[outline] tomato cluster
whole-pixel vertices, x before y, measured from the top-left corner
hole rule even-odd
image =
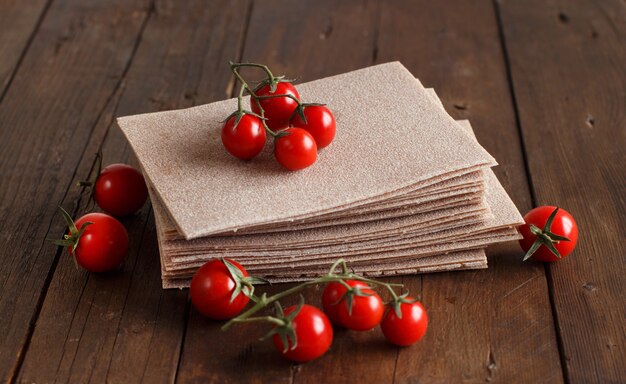
[[[113,216],[121,217],[135,213],[144,205],[148,195],[146,183],[141,173],[131,166],[124,164],[111,164],[100,171],[101,157],[99,153],[96,159],[95,180],[79,182],[80,186],[89,188],[91,192],[90,197],[105,213],[92,212],[84,215],[74,222],[69,214],[61,208],[64,219],[68,225],[69,231],[62,240],[53,240],[55,244],[69,248],[69,252],[75,259],[78,265],[91,272],[106,272],[118,269],[123,262],[129,248],[129,237],[124,225]]]
[[[336,121],[331,111],[325,105],[301,103],[299,92],[293,84],[282,77],[275,77],[265,65],[248,63],[231,63],[231,69],[242,85],[238,100],[238,109],[227,118],[222,128],[221,137],[225,149],[234,156],[243,160],[249,160],[257,156],[264,148],[268,134],[274,138],[274,157],[286,169],[294,171],[306,168],[316,162],[318,150],[327,146],[333,141],[336,131]],[[248,66],[262,68],[268,77],[256,87],[252,89],[239,73],[238,68]],[[244,110],[242,106],[244,91],[250,94],[251,111]]]
[[[386,311],[380,296],[369,287],[366,282],[355,280],[338,281],[330,283],[325,287],[322,297],[323,309],[334,324],[356,331],[366,331],[372,329],[380,324],[384,335],[390,342],[399,346],[409,346],[420,340],[425,334],[428,323],[428,318],[422,304],[408,296],[395,298],[389,305]]]
[[[318,358],[327,352],[333,341],[333,328],[331,323],[357,331],[366,331],[380,325],[384,336],[392,343],[399,346],[408,346],[420,340],[426,332],[428,320],[424,307],[418,302],[405,295],[398,297],[389,284],[363,278],[357,275],[351,274],[344,267],[344,274],[338,275],[334,274],[334,265],[329,274],[311,282],[307,282],[271,297],[263,299],[253,295],[253,284],[262,281],[249,276],[245,269],[238,263],[229,259],[209,261],[197,271],[191,282],[190,291],[191,302],[198,312],[212,319],[221,320],[236,318],[224,326],[226,327],[233,322],[268,321],[274,325],[266,337],[271,336],[275,347],[283,357],[296,362],[305,362]],[[322,297],[323,311],[311,305],[301,303],[284,309],[278,303],[278,299],[318,282],[327,282]],[[375,284],[387,287],[394,297],[386,309],[381,297],[367,284]],[[255,312],[273,301],[277,305],[276,316],[249,317]],[[251,299],[255,301],[255,306],[240,315]]]

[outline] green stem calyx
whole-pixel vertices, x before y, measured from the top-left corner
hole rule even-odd
[[[414,303],[418,301],[418,299],[408,299],[409,292],[406,292],[402,294],[393,298],[391,302],[387,304],[391,306],[394,310],[397,317],[401,319],[402,317],[402,313],[401,306],[403,303],[406,304],[410,304]]]
[[[237,297],[241,293],[248,297],[253,301],[257,302],[258,298],[254,294],[255,284],[265,284],[270,282],[265,279],[251,276],[244,276],[243,272],[227,259],[223,258],[222,257],[222,261],[225,265],[229,271],[231,277],[235,283],[235,288],[231,296],[230,300],[231,304]]]
[[[73,254],[79,243],[79,241],[86,228],[93,223],[91,222],[84,222],[80,229],[76,227],[74,222],[68,212],[59,206],[59,208],[66,223],[69,229],[69,234],[65,234],[62,239],[47,239],[57,246],[70,247]]]
[[[561,236],[551,232],[551,227],[559,208],[557,207],[550,215],[547,220],[546,223],[542,229],[530,223],[530,230],[537,238],[526,254],[523,260],[525,261],[531,257],[542,245],[546,246],[557,258],[561,258],[561,256],[555,245],[562,241],[570,241],[568,237]]]

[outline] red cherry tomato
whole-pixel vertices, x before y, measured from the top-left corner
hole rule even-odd
[[[327,284],[323,292],[322,297],[322,307],[324,312],[333,324],[338,325],[342,325],[339,318],[339,312],[338,314],[339,305],[342,300],[343,296],[346,292],[346,288],[341,284],[336,282],[332,282]]]
[[[361,293],[371,295],[369,296],[360,296],[352,293],[352,312],[349,311],[347,295],[347,288],[342,284],[337,282],[329,283],[324,290],[322,297],[322,301],[324,310],[333,323],[340,325],[352,330],[363,331],[371,329],[379,324],[384,314],[384,305],[379,295],[371,289],[363,289],[368,286],[366,283],[354,280],[349,280],[345,282],[351,287],[361,287]]]
[[[275,334],[272,338],[276,349],[287,359],[298,362],[306,362],[318,358],[326,353],[332,343],[333,337],[332,325],[324,313],[317,308],[308,304],[304,304],[292,322],[292,326],[297,339],[297,345],[292,349],[292,341],[289,339],[289,349],[284,352],[284,345],[279,335]],[[298,306],[291,306],[284,310],[285,315],[288,315],[295,310]]]
[[[266,123],[271,130],[276,131],[288,127],[290,118],[297,107],[297,102],[288,97],[277,97],[258,100],[264,111],[264,116],[267,120]],[[270,85],[265,85],[255,91],[256,96],[268,96],[285,94],[293,96],[299,100],[300,96],[295,86],[288,82],[279,82],[274,93],[270,92]],[[257,103],[251,99],[251,108],[254,113],[261,115],[261,111]]]
[[[314,139],[308,132],[300,128],[289,128],[281,132],[289,133],[274,140],[275,141],[274,155],[278,162],[284,167],[290,170],[294,171],[303,169],[313,164],[317,159],[317,147]]]
[[[91,272],[107,272],[118,268],[123,262],[128,250],[129,240],[127,232],[125,228],[118,220],[104,213],[89,213],[78,219],[75,224],[79,230],[87,221],[93,223],[86,227],[82,235],[79,239],[78,245],[73,253],[70,247],[70,254],[73,254],[78,264],[82,267]]]
[[[402,317],[398,317],[393,307],[388,309],[382,321],[381,326],[384,336],[392,343],[399,346],[408,346],[413,344],[420,340],[426,332],[428,325],[428,319],[426,311],[420,302],[406,303],[402,302],[400,306]],[[409,301],[414,300],[408,296],[405,300]]]
[[[538,261],[547,262],[557,261],[568,256],[576,246],[578,238],[578,228],[576,222],[570,213],[564,210],[559,208],[551,224],[550,228],[545,228],[548,219],[558,207],[550,206],[543,206],[532,209],[524,216],[525,224],[518,228],[523,237],[519,242],[524,251],[528,252],[539,237],[531,231],[531,224],[541,230],[548,238],[539,239],[540,246],[532,254],[532,258]],[[549,242],[548,237],[555,241],[552,244],[560,254],[560,258],[549,249],[544,242]],[[558,238],[560,237],[566,238],[570,240],[568,241]]]
[[[302,128],[309,132],[312,135],[316,142],[318,150],[327,146],[334,140],[336,129],[336,124],[334,116],[326,106],[311,105],[311,106],[304,106],[304,114],[306,118],[306,124],[302,119],[299,113],[295,114],[291,121],[291,126]]]
[[[95,183],[94,190],[94,199],[98,206],[108,213],[119,217],[129,215],[138,211],[144,204],[148,197],[148,193],[145,181],[143,175],[133,167],[125,164],[113,164],[106,167],[102,170]]]
[[[249,302],[249,298],[241,292],[231,303],[231,297],[236,286],[235,281],[223,261],[215,259],[208,262],[201,267],[195,274],[190,285],[190,293],[191,301],[196,310],[206,316],[213,319],[220,320],[229,319],[238,315]],[[232,260],[226,259],[241,271],[244,277],[248,276],[247,271],[238,263]]]
[[[225,123],[222,129],[221,136],[223,144],[227,151],[234,156],[240,159],[247,160],[257,156],[262,150],[266,141],[266,133],[261,121],[258,117],[248,114],[244,114],[237,125],[235,127],[236,116],[231,116]]]
[[[343,300],[339,304],[338,314],[340,323],[349,329],[359,331],[364,331],[372,329],[381,322],[384,312],[384,305],[379,295],[371,289],[361,289],[361,292],[370,296],[353,295],[352,311],[349,311],[347,300]],[[365,283],[358,281],[348,281],[347,283],[352,287],[367,287]]]

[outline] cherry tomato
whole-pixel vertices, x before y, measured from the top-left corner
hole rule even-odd
[[[266,123],[271,130],[276,131],[288,127],[290,118],[297,107],[297,102],[288,97],[277,97],[258,100],[264,111],[264,116],[267,120]],[[278,82],[275,92],[271,93],[269,85],[265,85],[255,91],[256,96],[267,96],[284,94],[293,96],[299,100],[300,96],[295,86],[288,82]],[[261,110],[256,102],[252,99],[251,104],[251,108],[254,113],[261,115]]]
[[[137,170],[131,166],[126,164],[113,164],[106,167],[102,170],[95,183],[94,190],[94,199],[98,206],[108,213],[119,217],[129,215],[138,211],[144,204],[148,197],[148,193],[145,181],[143,175]]]
[[[261,120],[257,117],[249,114],[244,114],[237,125],[235,127],[236,116],[231,116],[225,123],[222,129],[221,136],[223,144],[227,151],[234,156],[240,159],[247,160],[257,156],[262,150],[266,141],[266,133]]]
[[[540,206],[529,211],[524,217],[525,223],[519,229],[523,237],[519,242],[523,250],[527,253],[537,241],[539,246],[534,251],[531,257],[537,261],[550,262],[559,260],[568,256],[576,246],[578,238],[578,227],[572,215],[559,207],[549,228],[545,228],[549,218],[557,209],[557,207],[551,206]],[[531,231],[532,224],[544,234],[541,238]],[[560,255],[560,257],[551,251],[546,244],[551,243]],[[565,240],[566,237],[569,241]]]
[[[371,289],[361,289],[361,292],[370,296],[353,295],[352,309],[350,312],[346,298],[340,302],[338,312],[340,323],[349,329],[359,331],[364,331],[372,329],[381,322],[384,312],[384,305],[379,295]],[[348,281],[347,283],[352,287],[365,287],[368,285],[359,281]]]
[[[332,323],[336,325],[342,325],[342,323],[340,322],[338,310],[343,297],[347,290],[342,284],[336,282],[332,282],[327,284],[323,292],[322,297],[322,307],[325,313]]]
[[[118,268],[123,262],[128,250],[129,240],[127,232],[125,228],[118,220],[104,213],[89,213],[78,219],[75,224],[79,230],[87,221],[93,223],[86,227],[79,239],[78,244],[74,252],[70,249],[70,254],[73,254],[78,264],[82,267],[91,272],[107,272]]]
[[[289,128],[283,131],[288,134],[278,137],[275,141],[274,155],[278,162],[284,167],[290,170],[294,171],[303,169],[313,164],[317,159],[317,147],[314,139],[308,132],[300,128]]]
[[[417,302],[409,303],[402,302],[400,306],[402,317],[398,317],[393,307],[389,307],[381,323],[382,331],[385,337],[392,343],[399,346],[408,346],[413,344],[420,340],[426,332],[428,325],[428,319],[426,311],[421,303]],[[406,297],[407,302],[413,300],[411,297]]]
[[[302,128],[309,132],[312,135],[316,142],[318,150],[327,146],[334,140],[336,129],[336,124],[334,116],[329,109],[325,106],[312,105],[304,107],[304,114],[306,118],[306,123],[302,119],[299,113],[295,114],[291,121],[291,126]]]
[[[364,282],[353,280],[347,280],[346,283],[351,287],[356,287],[361,288],[361,293],[370,296],[363,296],[352,294],[352,312],[349,311],[347,287],[337,282],[329,283],[324,290],[322,297],[322,301],[324,310],[334,324],[340,325],[352,330],[363,331],[371,329],[379,324],[384,314],[384,305],[379,295],[371,289],[364,289],[368,286]]]
[[[306,304],[304,304],[292,322],[292,326],[297,339],[297,344],[295,348],[291,349],[293,341],[289,340],[289,349],[284,352],[284,345],[279,335],[275,334],[272,338],[276,349],[287,359],[298,362],[306,362],[320,357],[329,349],[333,339],[333,333],[332,326],[326,315],[316,307]],[[284,310],[285,315],[288,315],[295,310],[298,306],[291,306]]]
[[[249,302],[249,298],[240,292],[231,303],[231,298],[236,286],[235,281],[223,261],[215,259],[207,262],[195,273],[190,285],[190,295],[193,306],[202,314],[210,318],[218,320],[230,319],[238,315]],[[232,260],[226,259],[241,271],[244,277],[248,276],[247,271],[238,263]]]

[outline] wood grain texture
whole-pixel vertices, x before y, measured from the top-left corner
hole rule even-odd
[[[553,325],[545,275],[542,266],[521,263],[522,255],[517,244],[507,244],[489,250],[489,270],[425,275],[420,278],[405,278],[404,282],[411,291],[421,292],[431,320],[429,333],[417,346],[400,350],[394,382],[557,382],[562,381],[556,337]],[[530,198],[516,125],[515,115],[507,81],[506,65],[498,37],[498,23],[491,1],[463,2],[396,1],[387,3],[381,10],[381,22],[378,35],[378,62],[400,60],[428,87],[434,87],[449,112],[457,119],[470,119],[480,143],[501,163],[494,171],[520,210],[525,212],[530,206]]]
[[[548,267],[567,376],[571,382],[622,383],[626,375],[626,281],[626,250],[622,242],[626,237],[626,180],[624,147],[626,136],[626,73],[623,68],[626,61],[626,5],[618,1],[555,1],[547,2],[537,1],[502,1],[499,6],[521,126],[535,198],[535,205],[558,205],[568,210],[576,219],[581,230],[577,248],[568,259]]]
[[[88,139],[102,112],[117,88],[133,53],[136,40],[141,31],[146,15],[145,1],[112,1],[88,4],[78,1],[60,1],[51,6],[0,107],[0,212],[0,235],[2,244],[13,244],[0,249],[0,285],[2,292],[0,299],[0,335],[0,372],[5,379],[13,377],[38,311],[43,292],[48,283],[47,277],[55,262],[57,249],[44,240],[46,236],[57,237],[63,233],[64,225],[58,214],[57,203],[61,201],[69,188],[72,177]]]
[[[0,100],[1,101],[8,85],[12,78],[27,48],[32,37],[36,32],[40,21],[46,13],[49,0],[40,0],[23,2],[18,0],[1,0],[0,5]]]
[[[160,267],[154,222],[147,205],[140,214],[123,220],[131,239],[131,251],[121,272],[103,275],[92,275],[76,270],[68,257],[62,258],[48,290],[19,379],[24,382],[171,382],[175,378],[186,319],[187,291],[165,291],[161,289]],[[92,154],[101,146],[106,164],[116,162],[137,164],[127,142],[113,121],[115,116],[191,106],[197,102],[204,103],[223,98],[229,77],[227,65],[222,71],[218,66],[237,55],[246,20],[237,18],[237,12],[247,12],[248,2],[229,3],[230,12],[224,12],[225,2],[216,2],[208,6],[203,1],[178,2],[158,0],[152,12],[121,90],[111,103],[110,111],[93,132],[75,179],[85,178],[92,163]],[[220,82],[208,74],[221,73]],[[67,198],[76,197],[73,191]]]

